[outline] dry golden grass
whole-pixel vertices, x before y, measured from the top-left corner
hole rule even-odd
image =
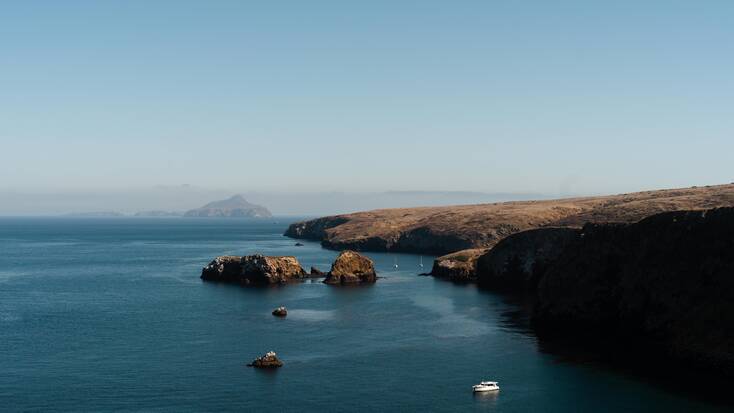
[[[480,248],[490,247],[503,238],[511,234],[528,229],[550,226],[581,226],[587,222],[635,222],[645,217],[664,211],[706,209],[725,206],[734,206],[734,184],[651,191],[617,195],[536,201],[528,201],[456,206],[385,209],[340,215],[346,222],[334,226],[326,225],[326,231],[321,238],[327,240],[333,245],[356,245],[370,239],[383,239],[398,247],[394,249],[405,249],[405,240],[397,241],[407,234],[430,233],[430,237],[445,236],[466,241],[466,248]],[[447,251],[456,250],[447,245]],[[333,220],[334,216],[320,219]]]

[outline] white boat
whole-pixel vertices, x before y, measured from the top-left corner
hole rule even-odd
[[[396,256],[394,259],[394,268],[397,269],[399,268],[397,258]]]
[[[474,392],[488,392],[499,391],[500,389],[497,382],[489,381],[482,381],[481,383],[476,385],[472,386]]]
[[[420,256],[420,260],[419,267],[422,268],[424,267],[422,256]]]

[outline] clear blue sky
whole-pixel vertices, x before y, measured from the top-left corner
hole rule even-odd
[[[261,190],[422,190],[531,191],[547,193],[599,193],[731,182],[734,176],[734,2],[730,1],[223,1],[64,1],[4,1],[0,7],[0,189],[48,190],[143,187],[188,184],[204,187]]]

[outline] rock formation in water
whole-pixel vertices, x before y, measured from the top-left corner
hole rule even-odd
[[[326,276],[326,273],[312,266],[310,269],[310,276],[315,277],[322,277]]]
[[[306,276],[306,272],[301,266],[296,258],[292,256],[284,256],[276,257],[259,255],[241,256],[225,256],[217,257],[202,270],[201,279],[208,281],[215,281],[241,284],[246,285],[258,285],[281,284],[302,279]]]
[[[487,249],[469,249],[439,257],[434,260],[433,266],[430,274],[436,277],[445,278],[458,282],[470,282],[476,280],[476,269],[477,259],[482,255],[486,253]]]
[[[236,195],[228,199],[212,202],[200,208],[189,210],[183,215],[186,217],[239,217],[262,218],[273,217],[269,210],[262,206],[249,203],[240,195]]]
[[[331,269],[327,275],[323,283],[332,284],[374,283],[376,280],[376,274],[372,260],[356,252],[347,250],[340,253],[332,265]]]
[[[262,368],[278,368],[283,366],[283,362],[278,358],[275,352],[271,351],[262,356],[257,358],[247,365],[251,367]]]
[[[507,236],[530,229],[546,227],[570,227],[579,228],[588,222],[616,222],[631,223],[660,212],[734,206],[734,184],[725,185],[643,192],[609,196],[536,201],[509,202],[489,204],[439,207],[386,209],[326,217],[292,224],[285,233],[289,237],[320,240],[323,246],[334,249],[349,249],[361,251],[398,251],[440,255],[473,248],[490,248]]]

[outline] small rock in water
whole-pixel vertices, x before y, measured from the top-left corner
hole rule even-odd
[[[277,368],[283,366],[283,362],[279,359],[274,351],[269,351],[263,356],[257,358],[247,365],[251,367],[262,368]]]
[[[294,245],[298,247],[303,246],[305,245],[299,242],[296,243]]]
[[[283,317],[287,316],[287,311],[286,307],[282,306],[281,306],[273,310],[272,314],[275,316]]]
[[[323,282],[327,284],[344,284],[367,283],[374,283],[377,278],[372,260],[354,251],[345,250],[341,252],[334,262],[326,278]]]

